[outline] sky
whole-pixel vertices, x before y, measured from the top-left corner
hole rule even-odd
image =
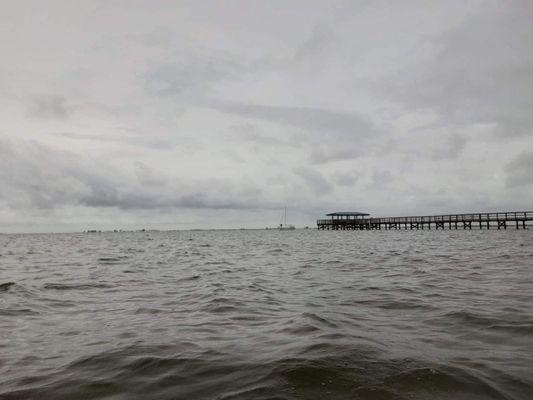
[[[364,211],[376,216],[426,215],[447,213],[533,210],[533,2],[529,1],[252,1],[117,1],[16,1],[0,0],[0,232],[51,232],[116,229],[261,228],[278,225],[286,206],[290,224],[313,226],[328,211]]]

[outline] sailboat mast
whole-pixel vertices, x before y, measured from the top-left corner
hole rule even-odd
[[[286,226],[286,217],[287,209],[285,206],[284,213],[284,226]]]

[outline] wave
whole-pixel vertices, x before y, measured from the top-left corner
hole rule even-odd
[[[396,235],[390,231],[391,241],[380,234],[331,236],[309,231],[280,240],[260,231],[200,233],[150,233],[155,242],[146,242],[146,234],[100,235],[43,235],[21,238],[0,260],[0,399],[224,399],[228,400],[287,399],[327,399],[426,400],[485,399],[530,400],[533,392],[530,349],[533,345],[532,283],[530,266],[523,257],[504,263],[479,250],[488,244],[473,232],[450,239]],[[514,255],[520,241],[526,244],[519,254],[530,255],[533,244],[531,232],[519,231],[518,240],[491,235],[496,247]],[[425,258],[424,265],[408,261],[410,256]],[[24,258],[32,245],[40,254]]]
[[[108,284],[100,283],[92,283],[72,284],[50,283],[46,283],[43,287],[44,289],[57,290],[82,290],[99,289],[112,288],[113,286]]]
[[[25,316],[32,315],[37,315],[41,314],[38,311],[27,308],[11,308],[7,309],[0,309],[0,315],[5,316],[22,316],[27,315]]]
[[[448,312],[437,317],[432,321],[447,324],[453,324],[460,323],[464,325],[475,327],[491,329],[504,329],[508,327],[528,328],[529,330],[533,325],[533,319],[529,317],[514,316],[507,314],[497,316],[493,315],[490,316],[470,311],[462,310],[458,311]]]
[[[97,261],[101,264],[108,265],[120,264],[126,262],[124,261],[130,257],[127,256],[118,256],[114,257],[99,257]]]
[[[142,399],[146,398],[171,399],[203,399],[250,400],[283,399],[406,399],[451,399],[494,400],[526,399],[531,386],[523,383],[512,395],[503,391],[497,384],[468,369],[454,366],[428,363],[420,360],[382,358],[374,351],[363,349],[340,347],[331,350],[330,354],[311,359],[299,356],[257,361],[240,359],[232,354],[203,349],[191,343],[174,347],[130,347],[81,358],[48,375],[32,381],[25,380],[22,388],[23,379],[13,382],[0,393],[0,398],[7,399],[113,398]]]
[[[15,282],[5,282],[0,284],[0,292],[4,292],[9,290],[14,284],[15,286]]]

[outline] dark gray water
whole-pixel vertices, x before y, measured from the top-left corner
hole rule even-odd
[[[218,231],[31,235],[0,235],[0,399],[455,399],[533,399],[533,231],[390,231],[324,232],[308,231]]]

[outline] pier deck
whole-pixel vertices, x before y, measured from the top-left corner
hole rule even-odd
[[[411,216],[401,217],[367,218],[368,214],[358,213],[336,213],[328,214],[331,218],[317,220],[317,228],[323,230],[366,230],[383,229],[387,230],[410,229],[503,229],[511,228],[520,229],[527,229],[529,221],[533,221],[533,211],[523,211],[517,212],[514,211],[510,212],[482,213],[454,214],[427,216]],[[353,216],[358,214],[358,218]]]

